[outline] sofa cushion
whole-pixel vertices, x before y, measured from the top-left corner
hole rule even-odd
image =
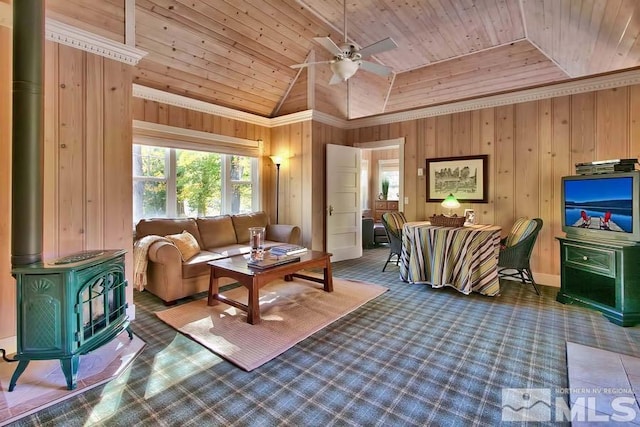
[[[171,241],[177,247],[180,252],[183,261],[187,261],[193,257],[201,251],[200,247],[194,236],[187,231],[183,231],[183,232],[179,234],[168,235],[164,236]]]
[[[249,242],[249,227],[266,227],[269,223],[269,218],[265,212],[253,212],[255,213],[239,214],[231,216],[233,223],[237,240],[237,243],[242,244]]]
[[[197,255],[182,264],[182,275],[183,279],[191,278],[210,274],[210,267],[206,262],[225,258],[225,256],[215,253],[207,251],[200,251]]]
[[[220,215],[222,216],[206,217],[201,217],[196,220],[202,240],[203,245],[205,249],[210,249],[235,244],[237,243],[236,235],[231,216],[227,215]]]
[[[160,218],[155,218],[151,219],[142,219],[137,223],[135,235],[136,240],[148,235],[156,235],[163,236],[182,233],[184,231],[186,231],[193,235],[201,248],[204,248],[200,235],[196,221],[194,218],[180,218],[176,219]]]

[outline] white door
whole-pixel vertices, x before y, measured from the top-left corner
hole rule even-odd
[[[360,168],[361,156],[359,148],[327,144],[326,149],[326,198],[327,202],[326,221],[326,232],[327,252],[332,253],[331,262],[362,257],[361,231],[362,225],[360,205]]]

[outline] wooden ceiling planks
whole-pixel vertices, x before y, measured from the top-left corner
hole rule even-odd
[[[559,0],[523,0],[523,12],[527,20],[528,37],[572,77],[578,77],[637,66],[640,52],[640,44],[637,40],[640,36],[640,2],[633,0],[609,0],[605,1],[593,0],[577,1]]]
[[[327,85],[331,72],[327,64],[314,65],[315,105],[320,111],[346,118],[364,117],[384,111],[391,112],[566,80],[567,76],[578,77],[640,66],[640,0],[347,0],[348,39],[362,47],[391,36],[399,45],[397,49],[377,54],[371,60],[391,67],[396,75],[384,80],[361,69],[347,84]],[[331,57],[312,38],[328,35],[337,44],[344,40],[344,0],[136,0],[136,47],[149,52],[134,68],[134,82],[223,106],[268,117],[306,106],[303,88],[290,89],[298,72],[289,66],[304,61],[312,48],[318,53],[317,62]],[[126,0],[47,0],[47,16],[119,42],[124,42]]]
[[[420,69],[398,75],[391,90],[386,112],[404,110],[430,104],[435,104],[453,100],[460,100],[497,93],[523,87],[529,87],[566,79],[568,77],[526,40],[513,44],[500,47],[484,52],[424,67]]]
[[[124,42],[124,18],[125,14],[124,7],[124,0],[119,0],[115,1],[111,0],[106,1],[88,0],[46,0],[46,16],[60,21],[65,23],[119,42]]]

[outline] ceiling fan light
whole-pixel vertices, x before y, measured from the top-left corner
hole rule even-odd
[[[333,73],[338,76],[341,80],[345,81],[354,75],[358,69],[360,64],[356,61],[346,60],[342,60],[331,63],[330,67]]]

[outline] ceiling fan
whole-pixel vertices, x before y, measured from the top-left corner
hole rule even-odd
[[[390,67],[363,60],[363,58],[393,49],[399,46],[389,37],[374,43],[361,49],[355,45],[348,42],[347,31],[347,21],[346,0],[344,2],[344,42],[338,46],[328,37],[315,37],[314,40],[335,56],[332,60],[291,65],[291,68],[300,68],[318,64],[329,63],[333,74],[329,84],[333,85],[347,80],[355,74],[359,68],[383,76],[391,74],[392,70]]]

